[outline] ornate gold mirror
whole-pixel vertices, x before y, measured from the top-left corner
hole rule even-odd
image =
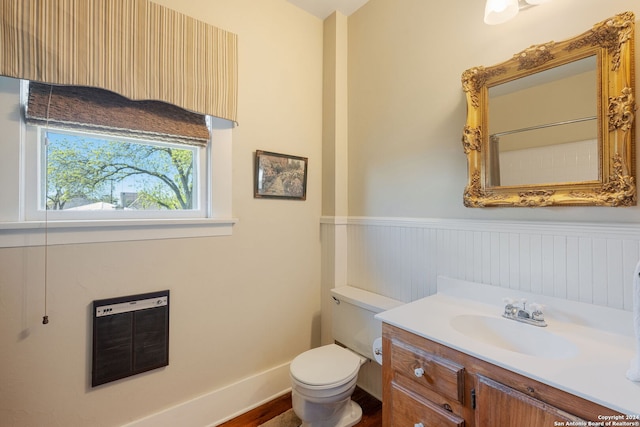
[[[569,40],[533,46],[494,66],[473,68],[463,72],[462,81],[467,101],[467,118],[463,136],[463,146],[468,162],[468,181],[464,194],[464,203],[466,207],[576,205],[621,206],[636,205],[634,125],[635,104],[634,95],[634,13],[626,12],[596,24],[591,30]]]

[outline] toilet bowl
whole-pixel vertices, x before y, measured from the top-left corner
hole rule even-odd
[[[292,388],[292,404],[294,412],[302,421],[302,427],[350,427],[358,423],[362,417],[362,410],[358,404],[350,399],[355,388],[360,368],[370,357],[381,364],[381,359],[373,354],[373,344],[381,334],[381,322],[373,318],[375,314],[402,304],[401,302],[366,291],[348,286],[331,290],[333,301],[333,337],[348,348],[331,344],[309,350],[299,355],[291,362],[290,373]]]
[[[302,427],[347,427],[355,425],[361,419],[362,411],[360,407],[350,399],[356,385],[359,368],[367,359],[335,344],[331,344],[313,349],[299,355],[291,363],[290,372],[292,383],[292,404],[294,411],[303,422]]]

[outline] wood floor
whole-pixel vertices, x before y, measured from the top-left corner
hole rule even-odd
[[[256,427],[291,408],[291,394],[289,393],[283,396],[265,404],[229,421],[222,424],[218,427]],[[382,426],[382,407],[381,402],[358,387],[357,386],[351,398],[363,408],[363,415],[362,420],[354,427],[378,427]]]

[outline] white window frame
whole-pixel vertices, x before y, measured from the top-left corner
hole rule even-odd
[[[200,211],[183,211],[170,217],[163,215],[140,218],[133,217],[114,219],[99,217],[102,213],[89,217],[75,216],[71,218],[58,217],[56,212],[50,210],[46,213],[35,210],[39,190],[38,171],[38,131],[36,126],[27,126],[22,119],[7,123],[7,133],[0,136],[0,197],[6,205],[0,209],[0,247],[13,247],[63,244],[218,236],[231,235],[233,226],[237,221],[232,215],[231,203],[232,153],[232,135],[233,123],[227,120],[208,117],[212,137],[207,149],[201,149],[200,161],[206,168],[203,174],[207,184],[198,190]],[[4,95],[11,105],[4,104],[7,111],[20,111],[26,96],[27,82],[21,82],[19,93]],[[0,80],[0,88],[4,85],[14,89],[15,83]],[[19,159],[17,166],[1,163],[14,161],[11,159]]]
[[[40,203],[43,199],[43,189],[46,177],[43,176],[43,164],[46,160],[44,140],[44,135],[47,131],[51,131],[62,134],[95,137],[109,136],[96,133],[88,133],[41,126],[27,126],[27,137],[29,141],[32,137],[30,128],[36,128],[36,144],[27,143],[27,154],[26,158],[28,175],[26,179],[27,194],[37,194],[37,198],[31,197],[26,198],[26,221],[63,220],[111,220],[134,219],[165,219],[188,218],[207,218],[211,210],[207,176],[211,161],[210,144],[205,147],[183,146],[178,148],[192,149],[194,153],[194,181],[195,203],[198,208],[187,210],[114,210],[108,211],[58,210],[44,210]],[[156,143],[153,141],[147,141],[131,138],[125,138],[118,136],[119,141],[135,143]],[[37,162],[34,167],[28,164],[35,158]],[[156,145],[168,145],[163,142]]]

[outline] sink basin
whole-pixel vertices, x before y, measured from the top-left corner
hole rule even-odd
[[[492,317],[480,315],[458,315],[450,320],[452,328],[476,341],[482,342],[502,349],[536,357],[551,359],[566,359],[578,355],[578,347],[568,340],[541,327],[526,324],[500,317]]]

